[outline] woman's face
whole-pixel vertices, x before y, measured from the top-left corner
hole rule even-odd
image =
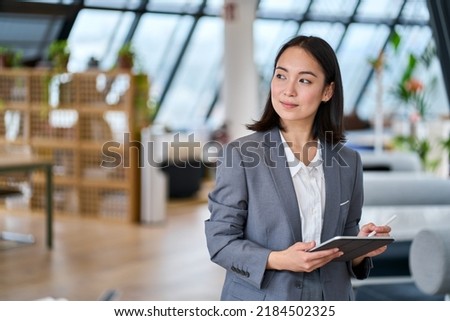
[[[274,74],[271,83],[271,99],[275,110],[279,116],[283,125],[288,125],[292,123],[299,123],[311,125],[317,112],[319,106],[322,101],[327,101],[332,97],[334,84],[328,85],[325,84],[325,75],[322,68],[316,60],[308,53],[304,49],[296,47],[290,47],[282,53],[276,65]]]

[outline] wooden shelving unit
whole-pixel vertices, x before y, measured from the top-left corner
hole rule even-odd
[[[138,93],[137,77],[125,71],[53,74],[46,70],[20,69],[0,70],[0,146],[30,145],[34,154],[51,159],[54,164],[54,206],[56,214],[67,215],[85,216],[123,221],[137,221],[139,216],[139,172],[138,163],[139,151],[135,148],[127,148],[126,140],[137,141],[134,99]],[[37,174],[32,177],[32,193],[31,206],[33,210],[43,210],[45,202],[44,187],[44,179]]]

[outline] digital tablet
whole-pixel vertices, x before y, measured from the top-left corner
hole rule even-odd
[[[337,248],[344,253],[341,257],[336,258],[335,261],[348,261],[372,251],[381,247],[389,244],[393,242],[395,238],[389,237],[368,237],[346,236],[337,236],[320,244],[309,251],[312,252],[329,249]]]

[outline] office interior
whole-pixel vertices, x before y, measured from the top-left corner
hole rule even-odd
[[[216,152],[228,141],[247,133],[245,126],[260,115],[268,92],[275,55],[281,44],[296,34],[317,35],[327,40],[337,53],[344,83],[346,144],[359,151],[363,162],[365,198],[361,222],[384,222],[394,214],[398,218],[390,224],[395,241],[384,254],[374,259],[375,267],[368,279],[353,281],[357,300],[448,300],[450,291],[450,160],[450,43],[449,36],[450,5],[444,0],[46,0],[22,1],[3,0],[0,4],[0,232],[0,300],[219,300],[224,271],[209,260],[202,222],[209,217],[207,197],[214,185]]]

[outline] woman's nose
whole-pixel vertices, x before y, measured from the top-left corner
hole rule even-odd
[[[296,95],[296,93],[295,84],[293,82],[289,82],[286,86],[283,93],[285,96],[292,97]]]

